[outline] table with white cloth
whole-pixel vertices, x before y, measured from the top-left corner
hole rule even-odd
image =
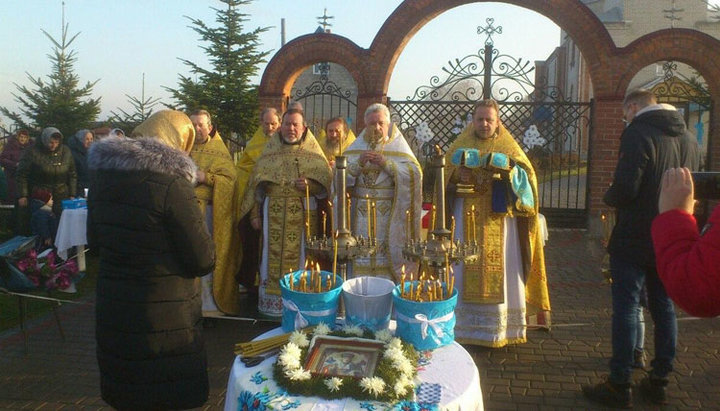
[[[378,410],[392,409],[394,404],[384,403],[376,401],[359,401],[349,398],[331,400],[318,397],[295,396],[288,393],[274,382],[272,375],[277,356],[269,357],[257,366],[248,368],[241,361],[241,356],[236,356],[228,380],[224,410],[265,409],[269,404],[275,409],[289,409],[302,411],[359,410]],[[478,369],[469,353],[457,342],[422,354],[416,379],[416,398],[413,400],[419,404],[435,404],[439,410],[454,410],[471,411],[484,409]],[[256,340],[283,334],[279,327],[258,336]],[[394,320],[390,326],[394,330]],[[263,403],[259,408],[258,401]]]
[[[66,209],[62,211],[55,240],[55,245],[58,256],[64,259],[68,259],[68,250],[76,246],[78,267],[79,271],[86,271],[85,250],[85,246],[87,243],[86,226],[87,222],[87,208],[78,208],[76,209]]]

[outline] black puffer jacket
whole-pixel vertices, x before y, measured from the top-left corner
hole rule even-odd
[[[687,131],[682,115],[670,106],[658,105],[636,116],[622,134],[618,161],[612,185],[604,196],[604,201],[607,205],[617,208],[617,219],[608,246],[608,253],[625,261],[647,267],[655,267],[655,261],[650,229],[652,221],[658,213],[658,203],[661,179],[663,174],[668,168],[687,167],[696,171],[699,166],[699,149],[696,141]]]
[[[206,357],[202,335],[201,300],[197,278],[212,271],[214,264],[214,247],[199,210],[192,185],[196,169],[188,156],[153,139],[108,138],[94,144],[89,151],[88,164],[91,175],[88,204],[88,233],[90,246],[99,250],[100,262],[97,286],[96,317],[97,356],[101,375],[102,398],[114,407],[121,409],[176,409],[198,407],[207,401],[209,390]]]

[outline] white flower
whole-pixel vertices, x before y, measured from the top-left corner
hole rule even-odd
[[[400,359],[405,358],[404,353],[401,348],[386,348],[386,349],[383,354],[383,357],[395,361],[396,359]]]
[[[302,368],[296,368],[298,369],[286,370],[285,369],[285,374],[288,378],[292,380],[297,381],[307,380],[311,378],[311,374],[309,371],[305,370]]]
[[[395,348],[402,349],[402,342],[400,339],[400,338],[399,338],[396,337],[392,338],[388,344],[387,343],[388,348]]]
[[[393,337],[392,333],[387,329],[382,329],[384,330],[377,331],[375,335],[375,339],[387,343],[391,341]]]
[[[289,338],[289,342],[294,344],[302,348],[302,347],[306,347],[309,345],[309,341],[305,333],[298,331],[294,331]]]
[[[363,377],[360,382],[360,386],[363,390],[368,392],[376,397],[384,391],[386,383],[381,378],[377,377]]]
[[[397,396],[403,396],[407,393],[408,389],[413,387],[414,385],[413,381],[402,375],[394,384],[393,388]]]
[[[414,368],[410,360],[405,357],[393,359],[393,367],[399,371],[402,375],[407,376],[412,375]]]
[[[325,386],[332,392],[337,391],[339,390],[343,382],[340,378],[336,377],[332,377],[327,379],[324,381]]]
[[[295,344],[290,342],[284,346],[280,353],[278,357],[278,362],[283,366],[285,370],[291,370],[296,369],[301,367],[300,363],[301,349]]]
[[[360,327],[355,325],[350,325],[352,326],[344,326],[342,330],[346,333],[350,335],[354,335],[359,337],[363,336],[363,331]]]
[[[323,322],[321,322],[315,326],[313,333],[313,335],[318,336],[325,335],[329,334],[331,330],[329,326]]]

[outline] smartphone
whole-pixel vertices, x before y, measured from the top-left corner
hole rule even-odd
[[[720,199],[720,172],[691,172],[694,186],[694,199]]]

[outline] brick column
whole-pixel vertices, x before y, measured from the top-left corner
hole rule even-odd
[[[588,172],[588,184],[589,190],[588,197],[588,228],[591,235],[599,237],[602,235],[602,226],[600,218],[602,212],[611,209],[603,203],[602,198],[612,181],[617,162],[620,139],[624,126],[622,119],[622,97],[617,98],[608,98],[596,100],[594,107],[593,132],[589,141],[591,155]]]

